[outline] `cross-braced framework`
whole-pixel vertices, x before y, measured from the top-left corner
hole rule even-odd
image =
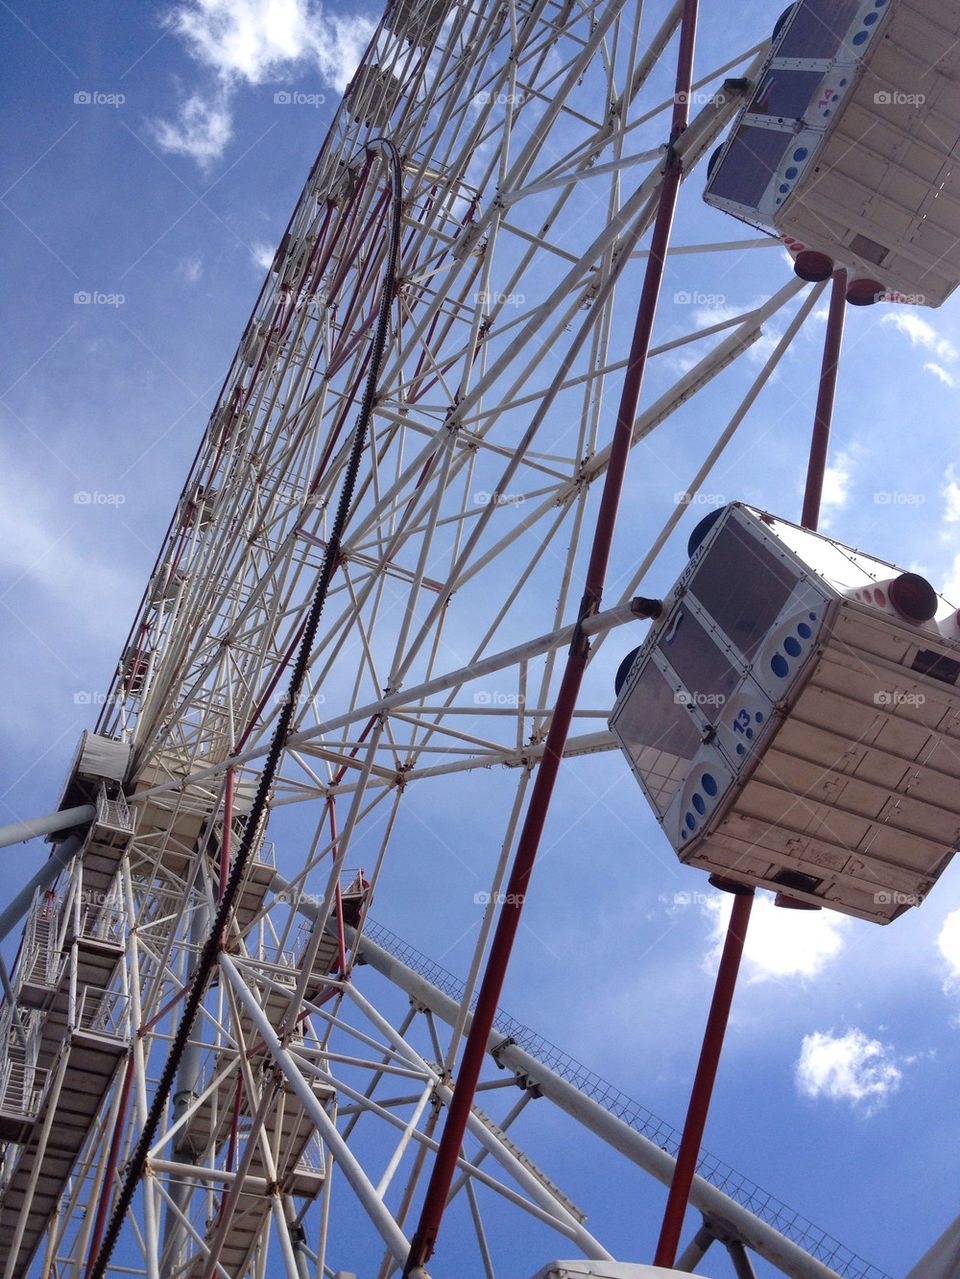
[[[396,0],[373,37],[295,209],[217,402],[134,623],[100,724],[72,775],[67,798],[98,805],[60,887],[36,897],[15,979],[22,1017],[8,1004],[0,1110],[5,1149],[0,1237],[4,1279],[93,1273],[112,1199],[126,1169],[255,790],[320,573],[347,459],[384,281],[390,212],[402,200],[402,238],[395,296],[365,453],[332,583],[271,801],[289,848],[256,843],[208,991],[109,1271],[161,1279],[398,1272],[469,1022],[473,994],[576,617],[585,541],[609,458],[609,433],[673,106],[668,64],[682,7],[562,0]],[[499,1034],[476,1099],[453,1198],[466,1203],[475,1238],[469,1258],[438,1259],[438,1274],[520,1274],[525,1221],[543,1252],[609,1256],[577,1207],[506,1134],[530,1099],[541,1094],[577,1116],[610,1147],[667,1181],[671,1156],[599,1102],[572,1103],[575,1085]],[[407,977],[363,936],[368,909],[391,858],[415,867],[409,846],[393,838],[406,797],[429,780],[485,773],[515,781],[485,873],[488,904],[465,986],[453,997]],[[753,308],[655,341],[635,444],[713,385],[777,316],[779,339],[741,381],[737,403],[687,488],[695,493],[817,301],[768,254],[776,287]],[[813,1255],[772,1225],[698,1180],[694,1198],[709,1237],[728,1243],[741,1274],[744,1243],[790,1275],[868,1274],[830,1248]],[[585,695],[565,757],[609,750],[607,681],[590,677],[607,632],[634,619],[630,601],[684,508],[683,502],[586,631],[594,644]],[[710,150],[746,94],[764,47],[738,48],[699,79],[690,125],[677,146],[685,177]],[[374,1005],[358,955],[415,1002],[400,1019]],[[738,236],[728,244],[687,242],[680,249],[714,263],[772,243]],[[401,190],[385,153],[373,140],[387,139],[401,158]]]

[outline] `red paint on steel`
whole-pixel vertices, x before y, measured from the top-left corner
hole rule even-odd
[[[734,895],[732,908],[684,1127],[654,1262],[654,1266],[673,1267],[696,1166],[742,955],[753,899],[752,892],[748,895]]]
[[[232,1116],[231,1127],[225,1166],[226,1172],[232,1172],[235,1159],[239,1128],[239,1124],[244,1088],[242,1073],[237,1078]],[[230,1188],[229,1183],[224,1186],[213,1225],[218,1225],[225,1211]]]
[[[95,1220],[85,1273],[85,1279],[90,1279],[92,1268],[99,1251],[104,1231],[125,1130],[125,1122],[134,1073],[133,1064],[133,1051],[129,1050],[128,1055],[120,1102],[111,1141],[109,1154]]]
[[[803,503],[801,521],[803,527],[815,531],[818,526],[841,347],[843,334],[846,296],[846,271],[840,270],[833,277],[818,394]]]
[[[432,1254],[453,1178],[511,952],[589,652],[587,638],[578,630],[572,643],[505,894],[441,1140],[404,1273],[423,1266]],[[698,5],[697,0],[684,0],[671,138],[660,188],[659,202],[593,541],[579,621],[593,614],[599,606],[623,484],[681,177],[680,162],[672,147],[686,126]]]
[[[137,1033],[141,1037],[155,1027],[158,1023],[189,991],[193,983],[192,976],[163,1006],[155,1016],[138,1028]]]

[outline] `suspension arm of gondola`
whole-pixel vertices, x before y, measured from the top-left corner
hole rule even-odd
[[[845,271],[839,270],[833,276],[820,378],[800,525],[815,531],[818,527],[821,501],[826,465],[845,315],[847,276]]]
[[[139,1139],[132,1154],[102,1243],[88,1279],[103,1279],[144,1167],[199,1009],[222,948],[222,938],[250,856],[256,848],[267,817],[269,798],[282,755],[291,735],[329,585],[339,559],[340,547],[366,442],[396,287],[402,211],[403,181],[401,158],[392,143],[382,138],[367,143],[371,149],[379,147],[387,154],[393,198],[390,238],[368,376],[331,533],[288,690],[241,839],[207,939],[201,951],[179,1024]]]
[[[684,0],[672,125],[637,316],[587,570],[584,593],[540,767],[537,772],[461,1064],[432,1173],[404,1272],[408,1277],[420,1272],[433,1250],[449,1194],[515,936],[589,653],[589,644],[579,624],[599,609],[632,438],[682,173],[675,145],[687,124],[698,4],[697,0]]]

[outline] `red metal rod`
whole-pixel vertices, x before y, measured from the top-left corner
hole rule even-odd
[[[702,1139],[735,987],[754,896],[751,892],[735,896],[722,953],[698,1064],[654,1262],[656,1266],[673,1267]]]
[[[105,1227],[125,1129],[125,1122],[133,1078],[134,1055],[131,1049],[128,1054],[120,1102],[112,1137],[108,1160],[100,1195],[91,1243],[89,1248],[85,1279],[89,1279],[94,1262],[99,1252]]]
[[[481,985],[458,1076],[404,1274],[424,1265],[433,1251],[456,1166],[522,910],[589,652],[587,639],[578,631],[570,648],[541,761],[537,773]],[[580,621],[598,610],[623,486],[681,176],[680,163],[672,147],[687,123],[698,0],[685,0],[683,14],[672,128],[650,248],[593,541],[580,614]]]
[[[818,526],[839,362],[844,325],[847,277],[844,269],[834,273],[826,330],[818,396],[815,415],[801,519],[802,527],[816,531]]]
[[[192,976],[163,1006],[155,1016],[138,1028],[137,1033],[141,1037],[153,1028],[191,989],[193,982]]]
[[[229,1141],[225,1167],[228,1172],[232,1171],[237,1145],[240,1117],[244,1087],[242,1073],[237,1078],[233,1108]],[[229,1192],[229,1185],[225,1185],[221,1194],[220,1202],[215,1216],[214,1225],[218,1224],[224,1213]]]

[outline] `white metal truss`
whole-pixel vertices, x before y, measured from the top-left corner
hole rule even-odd
[[[572,637],[585,542],[608,457],[609,401],[619,386],[672,102],[658,59],[669,57],[681,7],[616,0],[397,0],[378,28],[306,184],[228,373],[123,652],[98,732],[133,746],[124,789],[107,785],[99,814],[61,887],[35,902],[16,976],[27,1023],[5,1028],[0,1117],[7,1146],[0,1181],[0,1238],[7,1250],[2,1278],[83,1276],[110,1196],[138,1135],[218,893],[221,853],[238,843],[317,581],[348,452],[384,273],[392,182],[375,138],[388,137],[403,158],[403,236],[397,293],[364,463],[291,740],[274,786],[273,812],[296,814],[298,855],[286,847],[279,880],[269,843],[255,850],[221,957],[110,1273],[162,1279],[361,1273],[375,1247],[379,1279],[397,1273],[469,1018],[470,1004],[531,775],[542,753],[563,652]],[[517,777],[498,852],[488,862],[489,902],[466,983],[451,1007],[387,974],[415,1008],[378,1007],[354,963],[383,866],[409,855],[392,838],[406,796],[429,779],[507,768]],[[528,1061],[482,1083],[454,1194],[466,1200],[477,1243],[469,1261],[436,1274],[517,1275],[505,1207],[567,1251],[607,1257],[579,1208],[508,1135],[549,1074]],[[694,492],[773,372],[819,295],[784,274],[768,298],[742,313],[662,338],[650,364],[650,397],[634,427],[638,447],[685,403],[707,393],[776,318],[785,333],[751,376],[689,487]],[[757,52],[741,48],[699,82],[709,87],[680,144],[685,170],[694,172],[740,104]],[[741,1208],[734,1222],[700,1185],[713,1235],[755,1248],[789,1274],[825,1277],[835,1272]],[[608,630],[631,621],[630,603],[683,504],[588,631],[597,654]],[[609,750],[606,685],[587,683],[595,702],[580,709],[567,757]],[[683,245],[677,253],[744,252],[755,240]],[[338,1215],[356,1234],[357,1256],[346,1255]],[[615,1149],[624,1138],[592,1118],[592,1127]]]

